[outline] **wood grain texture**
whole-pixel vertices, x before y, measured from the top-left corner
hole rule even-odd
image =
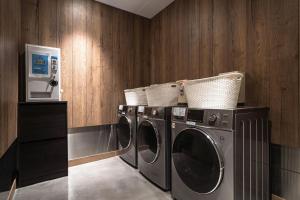
[[[299,106],[299,13],[299,0],[282,1],[278,0],[273,1],[269,0],[217,0],[213,1],[203,0],[177,0],[151,20],[151,83],[159,83],[186,78],[191,79],[205,77],[228,71],[238,70],[246,72],[246,97],[247,105],[266,106],[271,107],[270,116],[272,123],[272,142],[293,147],[300,147]]]
[[[101,23],[100,28],[101,26],[100,42],[101,40],[100,47],[101,52],[100,57],[101,74],[100,85],[101,97],[100,108],[102,120],[101,118],[101,124],[108,124],[114,121],[113,117],[114,115],[114,111],[113,107],[114,103],[114,93],[115,89],[113,83],[114,78],[113,71],[113,58],[114,60],[113,51],[113,25],[112,27],[113,8],[106,6],[101,6]]]
[[[147,85],[150,81],[150,63],[150,21],[146,19],[99,3],[92,0],[22,0],[22,40],[21,45],[22,49],[25,43],[58,47],[62,49],[62,88],[63,90],[62,99],[68,101],[68,123],[69,127],[77,127],[110,124],[116,122],[116,109],[118,104],[125,104],[123,90],[127,88],[132,88]],[[140,36],[135,39],[135,35]],[[24,52],[23,48],[20,53]]]
[[[58,12],[57,10],[58,16],[58,45],[61,49],[61,87],[63,91],[62,98],[64,101],[68,101],[68,126],[71,127],[73,126],[73,95],[73,65],[73,27],[73,0],[65,0],[63,1],[58,1]]]
[[[87,0],[73,0],[73,22],[77,23],[73,23],[73,64],[72,62],[73,70],[72,80],[73,90],[73,126],[82,127],[87,125],[87,111],[86,106],[87,92],[87,70],[89,66],[87,64]]]
[[[100,47],[101,43],[101,11],[99,6],[93,6],[93,3],[90,1],[88,1],[87,14],[88,12],[87,19],[87,77],[87,84],[86,82],[87,88],[87,125],[91,125],[99,123],[101,120],[101,80],[100,82],[101,72],[100,57],[101,51]]]
[[[17,136],[17,113],[18,91],[18,45],[20,41],[20,5],[21,5],[19,0],[4,0],[0,2],[0,157],[4,154],[11,144],[13,143]]]
[[[299,48],[297,42],[299,38],[298,29],[298,15],[299,13],[297,0],[293,0],[289,1],[273,1],[270,5],[270,48],[271,52],[270,61],[270,95],[271,119],[273,123],[273,135],[276,136],[276,143],[291,146],[300,146],[299,141],[298,122],[299,98],[298,94],[299,90]]]

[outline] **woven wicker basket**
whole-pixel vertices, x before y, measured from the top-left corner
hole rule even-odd
[[[148,103],[146,93],[146,88],[138,88],[134,89],[130,89],[124,90],[125,96],[126,101],[127,105],[135,106],[142,105],[148,105]]]
[[[189,80],[178,80],[180,81],[175,82],[179,84],[180,90],[180,94],[178,98],[178,104],[187,104],[187,101],[184,88],[185,82]]]
[[[212,108],[225,109],[236,108],[238,100],[241,84],[243,78],[243,74],[236,72],[203,79],[187,81],[185,84],[185,92],[187,99],[189,109],[190,108]]]
[[[148,102],[148,106],[163,106],[167,107],[170,106],[174,106],[178,105],[178,97],[180,94],[180,88],[179,84],[175,83],[164,83],[166,84],[152,85],[146,89],[146,91]]]

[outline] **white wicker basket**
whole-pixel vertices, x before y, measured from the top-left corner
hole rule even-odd
[[[148,105],[146,93],[146,88],[137,88],[135,89],[130,89],[124,90],[125,96],[126,101],[127,105],[135,106],[142,105]]]
[[[179,84],[180,88],[180,94],[178,98],[178,104],[187,104],[187,101],[184,89],[185,82],[189,80],[178,80],[180,81],[175,82]]]
[[[238,100],[241,84],[243,78],[243,74],[238,72],[234,73],[231,73],[203,79],[187,81],[185,84],[185,92],[187,99],[189,109],[190,108],[212,108],[225,109],[236,108]]]
[[[235,71],[233,72],[221,73],[218,75],[223,75],[235,73],[241,73],[243,74],[243,78],[242,80],[239,94],[238,103],[240,103],[244,104],[246,102],[245,91],[246,75],[244,72]]]
[[[175,83],[164,83],[166,84],[152,85],[146,89],[146,91],[148,102],[148,106],[162,106],[166,107],[170,106],[174,106],[178,105],[178,97],[180,94],[180,88],[179,84]]]

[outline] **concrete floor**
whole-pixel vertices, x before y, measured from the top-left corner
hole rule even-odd
[[[172,200],[170,194],[162,191],[150,183],[136,170],[130,167],[119,158],[116,157],[70,168],[69,169],[69,176],[63,178],[57,179],[18,189],[15,195],[15,200]]]

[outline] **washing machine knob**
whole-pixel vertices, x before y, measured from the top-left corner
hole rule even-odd
[[[57,81],[53,79],[52,78],[49,82],[50,86],[54,87],[58,86],[58,81]]]
[[[212,114],[208,119],[209,125],[214,125],[216,122],[218,117],[216,116],[218,115]]]

